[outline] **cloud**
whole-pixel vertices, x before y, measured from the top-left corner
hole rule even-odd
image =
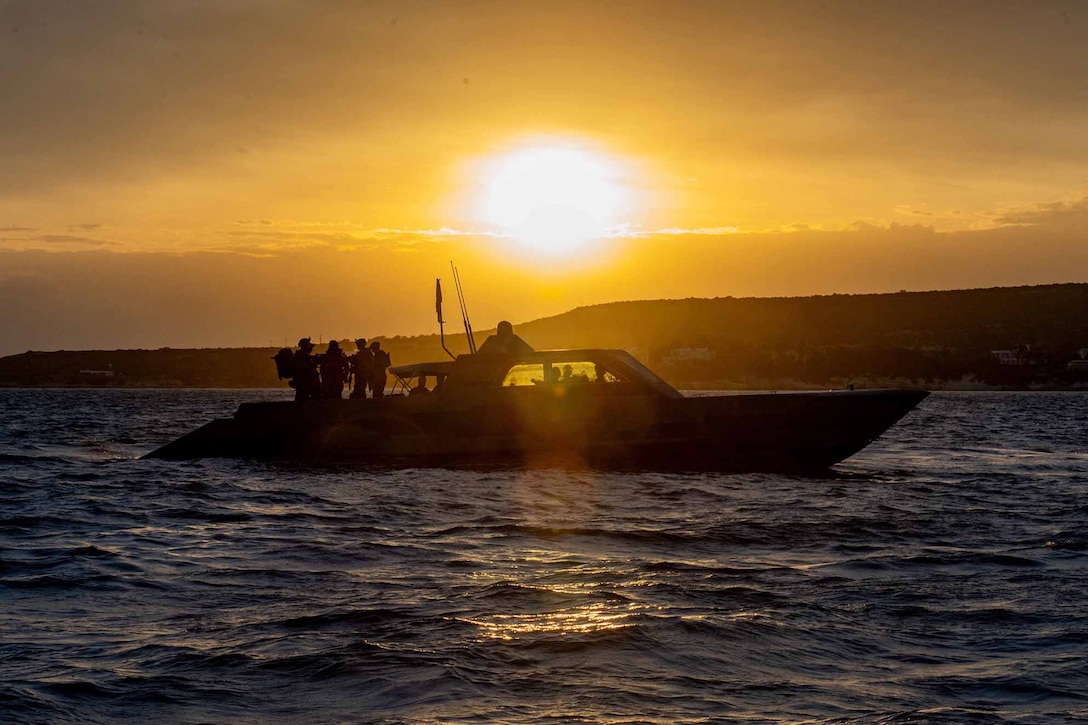
[[[912,207],[905,205],[896,206],[895,212],[901,214],[928,217],[934,217],[939,215],[926,209],[911,208]]]
[[[382,228],[371,230],[370,234],[380,238],[416,238],[420,237],[429,238],[483,237],[494,238],[502,238],[506,235],[494,231],[460,230],[443,227],[436,229],[404,229]]]
[[[0,232],[6,232],[10,233],[15,232],[32,232],[37,230],[35,228],[12,225],[6,226],[0,226]]]
[[[668,228],[649,230],[638,232],[632,232],[630,236],[654,236],[658,235],[675,236],[693,235],[698,236],[719,236],[738,233],[741,231],[738,227],[726,226],[719,226],[717,227],[704,227],[687,229],[681,228]]]
[[[901,224],[897,222],[889,222],[885,223],[866,220],[859,220],[848,225],[841,231],[864,233],[872,235],[899,234],[915,235],[920,234],[931,235],[937,233],[937,229],[929,224],[916,223],[912,224]]]
[[[412,246],[430,241],[464,238],[502,238],[501,234],[488,231],[459,230],[450,228],[426,229],[400,229],[394,228],[354,229],[350,227],[334,231],[338,225],[326,223],[311,223],[297,222],[277,223],[274,228],[263,220],[256,223],[260,228],[230,231],[226,234],[233,239],[255,240],[264,251],[273,251],[278,248],[284,249],[317,246],[328,246],[344,249],[361,247],[376,248],[381,245]]]
[[[62,234],[47,234],[33,237],[32,240],[53,244],[74,244],[97,247],[112,246],[122,246],[118,242],[96,239],[82,236]]]
[[[82,224],[72,224],[67,227],[71,231],[95,231],[100,229],[104,226],[99,223],[86,223]]]
[[[496,236],[495,232],[474,230],[464,230],[447,227],[431,228],[395,228],[385,227],[373,228],[360,222],[342,221],[338,222],[262,219],[238,219],[233,224],[244,226],[273,227],[290,230],[297,229],[334,229],[371,236],[393,235],[440,236],[446,237],[467,236]]]
[[[996,216],[994,220],[999,224],[1039,226],[1052,226],[1083,225],[1088,229],[1088,197],[1073,201],[1044,203],[1020,209],[1010,210]]]
[[[780,234],[798,234],[806,232],[821,233],[862,232],[873,234],[885,232],[924,233],[937,233],[936,228],[923,224],[900,224],[896,222],[875,222],[871,220],[859,220],[839,228],[828,228],[800,223],[787,224],[775,229],[745,229],[735,226],[726,226],[683,228],[639,229],[625,225],[607,236],[611,238],[634,238],[659,239],[671,237],[727,237],[736,235],[741,236],[764,236]]]

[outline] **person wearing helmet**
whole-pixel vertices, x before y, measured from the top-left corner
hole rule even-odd
[[[348,362],[339,345],[338,341],[334,339],[328,345],[326,352],[321,357],[320,367],[321,377],[321,398],[326,399],[342,399],[344,384],[348,369]]]
[[[372,374],[373,355],[367,347],[367,342],[365,338],[359,338],[355,340],[357,351],[350,359],[351,373],[354,379],[354,385],[349,398],[367,398],[366,392],[371,380]]]
[[[296,390],[295,401],[302,401],[320,398],[320,379],[318,373],[316,358],[311,354],[314,346],[310,338],[300,338],[298,345],[299,349],[295,352],[293,357],[294,377],[293,383]]]
[[[379,341],[372,341],[369,347],[373,357],[372,367],[371,384],[372,394],[374,398],[383,398],[387,381],[386,369],[391,365],[391,359],[389,353],[381,349]]]

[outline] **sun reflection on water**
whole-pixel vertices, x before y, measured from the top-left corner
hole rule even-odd
[[[537,635],[554,636],[581,635],[625,629],[634,625],[633,619],[640,607],[631,603],[624,603],[618,607],[613,603],[596,603],[559,611],[525,614],[500,614],[463,620],[479,627],[485,638],[512,641]]]

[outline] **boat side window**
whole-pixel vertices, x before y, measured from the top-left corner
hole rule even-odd
[[[533,364],[519,364],[512,366],[503,379],[502,384],[503,387],[520,387],[538,385],[543,384],[545,378],[544,367],[542,363],[537,363]]]
[[[605,383],[617,383],[624,382],[624,379],[615,373],[611,372],[599,365],[597,365],[590,378],[592,382]]]

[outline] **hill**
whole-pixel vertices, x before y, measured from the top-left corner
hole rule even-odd
[[[1020,387],[1032,385],[1067,386],[1085,382],[1065,365],[1088,345],[1088,283],[951,291],[785,298],[723,298],[616,302],[575,309],[563,314],[517,325],[517,333],[537,348],[610,347],[628,349],[676,385],[687,387],[797,387],[904,382],[934,387],[980,384]],[[102,385],[240,387],[280,386],[270,359],[275,348],[29,352],[0,359],[0,385]],[[445,357],[436,335],[380,338],[396,364]],[[464,334],[447,337],[447,344],[455,353],[468,351]],[[1003,365],[990,353],[996,350],[1009,350]],[[480,343],[492,330],[475,334]]]

